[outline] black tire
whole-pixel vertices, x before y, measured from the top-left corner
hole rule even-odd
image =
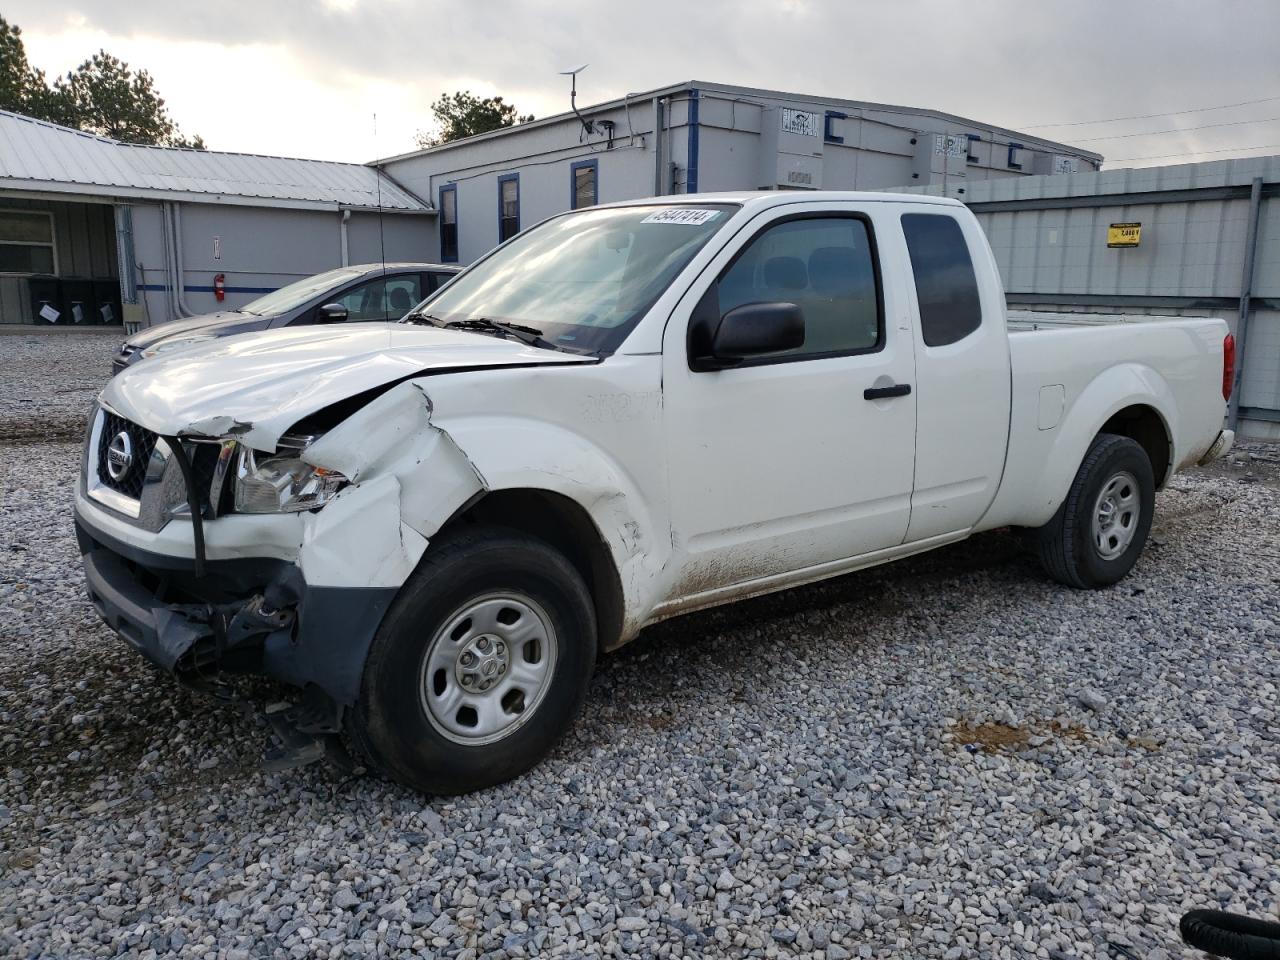
[[[1050,521],[1035,532],[1035,545],[1041,564],[1050,577],[1066,585],[1081,589],[1094,589],[1112,585],[1129,573],[1145,545],[1153,518],[1155,485],[1151,464],[1145,450],[1131,438],[1111,434],[1100,434],[1093,441],[1074,479],[1063,503]],[[1092,534],[1093,512],[1104,487],[1123,472],[1136,480],[1139,512],[1129,545],[1118,556],[1106,557]]]
[[[475,528],[454,536],[431,551],[400,592],[375,637],[364,667],[360,698],[345,721],[349,738],[374,769],[405,785],[429,794],[454,795],[489,787],[520,775],[544,757],[569,727],[584,698],[595,663],[597,638],[593,604],[583,578],[565,557],[545,542],[518,532],[497,528]],[[425,662],[433,639],[459,610],[485,596],[506,591],[533,601],[555,630],[555,655],[548,682],[534,708],[498,741],[480,744],[458,743],[444,735],[429,715],[423,692]]]

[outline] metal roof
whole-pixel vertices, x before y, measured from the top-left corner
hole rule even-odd
[[[408,213],[434,213],[434,208],[392,180],[386,173],[368,165],[177,148],[134,145],[0,110],[0,188],[125,198],[211,201],[273,207],[374,210]]]
[[[836,107],[845,110],[860,111],[865,119],[875,119],[874,114],[900,115],[960,124],[988,130],[997,135],[1015,138],[1029,146],[1080,156],[1101,163],[1103,155],[1067,144],[941,111],[833,97],[747,87],[703,81],[691,80],[646,91],[629,93],[622,97],[581,107],[578,113],[588,115],[638,104],[656,97],[664,97],[693,90],[703,93],[717,93],[731,97],[792,101]],[[557,114],[369,162],[370,167],[428,154],[445,152],[481,141],[524,133],[537,128],[568,122],[579,123],[580,117],[572,111]]]

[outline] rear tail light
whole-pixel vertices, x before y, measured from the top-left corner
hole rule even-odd
[[[1223,348],[1223,368],[1222,391],[1224,400],[1229,400],[1232,392],[1235,374],[1236,348],[1236,342],[1233,334],[1227,334],[1224,339]]]

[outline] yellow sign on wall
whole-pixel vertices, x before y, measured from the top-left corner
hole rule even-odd
[[[1119,247],[1135,247],[1140,245],[1141,237],[1141,223],[1135,222],[1133,223],[1114,223],[1109,225],[1107,236],[1107,246],[1112,248]]]

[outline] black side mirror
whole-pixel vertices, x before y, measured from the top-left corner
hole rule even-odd
[[[317,309],[316,318],[316,322],[321,323],[342,322],[347,320],[349,315],[347,307],[340,303],[329,303],[321,306]]]
[[[716,370],[741,364],[747,358],[794,349],[804,345],[805,339],[805,326],[801,307],[791,302],[760,302],[741,305],[720,317],[709,344],[690,359],[693,370]]]

